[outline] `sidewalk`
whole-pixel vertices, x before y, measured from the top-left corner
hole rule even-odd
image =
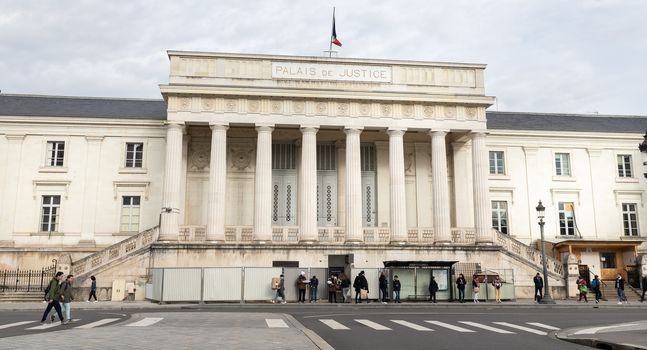
[[[647,349],[647,321],[639,321],[635,322],[595,327],[585,327],[568,329],[556,332],[555,336],[559,339],[595,348],[611,349],[620,350]]]
[[[435,304],[424,302],[405,302],[401,304],[390,303],[385,305],[375,300],[368,304],[340,303],[332,304],[325,301],[321,301],[315,304],[311,303],[303,303],[273,304],[268,302],[230,303],[161,303],[146,301],[122,302],[103,301],[95,303],[74,302],[74,310],[122,310],[145,309],[165,309],[220,308],[259,308],[277,310],[281,310],[293,308],[328,308],[332,306],[341,307],[384,308],[429,308],[433,309],[442,308],[530,308],[542,309],[559,308],[578,308],[582,309],[601,308],[633,309],[640,308],[647,308],[647,303],[634,302],[634,303],[618,305],[614,300],[602,301],[598,304],[592,302],[586,303],[573,300],[558,300],[554,305],[538,304],[531,299],[520,299],[516,301],[507,301],[497,304],[492,301],[475,303],[469,302],[462,304],[455,302],[439,302]],[[20,311],[41,310],[45,308],[45,303],[39,302],[9,302],[0,304],[0,311]]]

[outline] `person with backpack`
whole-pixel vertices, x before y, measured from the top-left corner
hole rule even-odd
[[[492,286],[494,287],[495,293],[495,303],[501,303],[501,293],[502,281],[498,275],[497,275],[492,282]]]
[[[540,303],[543,298],[543,291],[544,285],[543,278],[541,277],[539,272],[538,272],[533,279],[534,287],[535,287],[534,298],[537,303]]]
[[[93,297],[95,298],[94,302],[97,302],[98,300],[96,295],[96,291],[97,287],[95,275],[90,277],[91,281],[91,287],[89,296],[87,301],[85,302],[90,302]]]
[[[577,282],[579,292],[579,296],[578,301],[579,303],[583,298],[584,300],[584,301],[588,303],[587,295],[588,291],[587,282],[583,278],[579,278]]]
[[[354,287],[356,293],[355,298],[355,303],[361,303],[361,295],[362,290],[366,290],[367,300],[367,304],[368,302],[368,292],[369,294],[368,286],[368,282],[365,276],[365,272],[361,271],[357,277],[356,275],[356,277],[353,284],[353,289]]]
[[[60,298],[60,288],[59,284],[63,278],[63,272],[60,271],[56,273],[55,277],[53,277],[45,291],[45,300],[48,304],[40,322],[41,324],[45,323],[46,319],[52,308],[54,308],[62,324],[66,324],[65,320],[62,314],[61,306],[59,302]]]
[[[430,296],[429,301],[433,303],[436,303],[436,294],[439,288],[438,284],[435,280],[435,278],[432,274],[431,279],[429,285],[429,290]]]
[[[318,292],[318,288],[319,282],[316,276],[314,274],[311,279],[309,284],[310,288],[310,301],[311,303],[315,303],[317,302]]]
[[[622,304],[624,300],[625,301],[626,301],[625,292],[624,293],[625,284],[624,280],[621,275],[620,272],[617,276],[615,283],[615,287],[617,291],[618,304]]]
[[[70,274],[60,286],[60,291],[62,306],[62,311],[65,317],[66,324],[72,322],[71,315],[71,303],[73,299],[72,290],[72,285],[74,280],[74,276]]]
[[[598,304],[602,296],[601,291],[600,281],[598,275],[594,275],[594,279],[591,282],[591,289],[594,291],[595,295],[595,303]]]
[[[472,282],[473,294],[473,302],[475,303],[479,303],[478,296],[480,289],[480,282],[478,277],[475,273],[473,276]]]
[[[387,292],[388,284],[387,279],[384,273],[382,272],[379,277],[379,290],[381,294],[381,299],[383,304],[387,304]]]
[[[301,271],[299,276],[298,277],[296,282],[298,290],[299,295],[298,296],[298,302],[303,303],[305,303],[305,298],[306,290],[308,282],[304,271]]]
[[[461,273],[460,272],[459,276],[456,281],[456,285],[458,290],[458,300],[461,304],[465,302],[465,294],[466,280],[463,274]]]
[[[395,303],[401,303],[400,299],[401,283],[397,275],[395,275],[394,278],[393,285],[393,289],[395,296]]]

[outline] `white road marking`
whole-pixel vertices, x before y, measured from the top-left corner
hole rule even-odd
[[[48,324],[44,324],[37,326],[29,328],[26,329],[28,330],[38,330],[47,329],[59,326],[62,326],[60,321],[56,321]],[[81,319],[73,319],[73,322],[76,322],[80,320]]]
[[[120,318],[107,318],[105,319],[101,319],[101,320],[90,323],[76,327],[74,328],[81,329],[87,329],[97,327],[106,324],[114,322],[120,320]]]
[[[489,326],[475,322],[467,321],[458,321],[461,323],[486,330],[502,334],[516,334],[513,332],[509,331]]]
[[[419,331],[432,331],[434,330],[423,326],[403,320],[390,320],[393,322],[400,325]]]
[[[9,324],[1,325],[0,324],[0,329],[4,329],[17,326],[28,324],[36,322],[37,321],[20,321],[22,322],[17,322]]]
[[[332,329],[337,330],[349,330],[349,328],[338,322],[334,320],[330,319],[320,319],[320,321]]]
[[[550,330],[558,330],[561,328],[559,328],[541,323],[537,322],[526,322],[527,324],[538,327]]]
[[[265,319],[266,322],[268,327],[271,328],[289,328],[289,327],[285,322],[283,319]]]
[[[492,322],[495,324],[517,329],[528,332],[540,335],[547,335],[547,332],[519,325],[517,325],[505,322]]]
[[[587,334],[594,334],[601,330],[604,330],[616,328],[621,328],[631,326],[635,326],[638,324],[634,324],[631,323],[627,324],[623,324],[608,326],[596,327],[583,329],[578,331],[574,333],[574,335]]]
[[[133,323],[128,324],[125,326],[134,327],[144,327],[152,325],[164,319],[162,318],[145,318],[143,319]]]
[[[429,320],[425,321],[425,322],[439,326],[450,329],[455,331],[462,332],[475,332],[475,331],[468,329],[462,327],[456,326],[439,321],[427,321]]]
[[[363,319],[356,319],[355,321],[359,323],[369,327],[376,330],[391,330],[391,328],[389,328],[380,324],[374,322],[369,320]]]

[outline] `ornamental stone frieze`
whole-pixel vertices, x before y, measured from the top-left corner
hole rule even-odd
[[[236,98],[221,98],[201,96],[169,96],[168,108],[170,112],[215,113],[220,113],[272,115],[297,115],[335,117],[342,116],[399,119],[485,121],[485,106],[470,106],[443,104],[424,104],[400,102],[394,103],[377,102],[369,101],[328,100],[272,99]]]

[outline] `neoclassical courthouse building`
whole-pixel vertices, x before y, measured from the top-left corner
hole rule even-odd
[[[538,219],[535,208],[540,200],[546,208],[544,225],[550,279],[558,295],[565,296],[569,278],[583,266],[607,280],[634,267],[646,246],[645,180],[638,145],[647,126],[647,116],[619,116],[519,113],[486,111],[495,100],[484,92],[484,65],[406,61],[169,51],[170,75],[168,84],[160,85],[162,100],[14,95],[0,94],[0,269],[41,268],[56,258],[78,274],[98,274],[106,284],[112,278],[139,279],[149,267],[291,266],[325,268],[341,264],[354,269],[385,267],[385,262],[476,264],[485,270],[513,269],[518,287],[531,286],[531,277],[541,268]]]

